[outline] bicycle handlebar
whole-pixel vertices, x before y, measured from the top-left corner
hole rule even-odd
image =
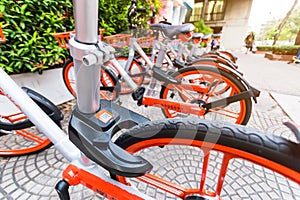
[[[127,15],[129,26],[130,29],[132,29],[136,27],[133,25],[132,18],[137,17],[135,16],[139,13],[146,13],[147,9],[146,11],[146,8],[136,8],[137,4],[137,1],[136,0],[132,0],[131,2],[131,6],[129,7]]]

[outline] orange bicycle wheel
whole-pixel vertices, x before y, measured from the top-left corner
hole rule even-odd
[[[119,95],[120,90],[118,85],[117,82],[117,78],[113,77],[113,73],[109,73],[105,70],[102,70],[100,80],[101,86],[99,87],[102,87],[100,91],[100,97],[106,100],[111,100],[117,98]],[[62,73],[63,73],[63,79],[66,86],[70,93],[75,97],[76,97],[76,84],[74,66],[73,59],[69,59],[64,65]]]
[[[13,104],[0,90],[0,98],[1,104],[5,105],[0,108],[0,156],[4,157],[8,157],[26,155],[36,153],[48,148],[52,145],[51,141],[32,124],[28,119],[18,108],[15,104]],[[60,121],[62,118],[61,112],[57,109],[55,105],[43,98],[39,95],[33,91],[27,89],[29,95],[60,127]]]
[[[214,101],[238,94],[246,90],[245,86],[238,80],[230,74],[213,66],[194,66],[181,69],[172,76],[183,83],[191,85],[190,89],[185,87],[184,92],[189,95],[189,99],[183,97],[180,91],[176,88],[180,88],[180,85],[166,84],[162,86],[160,97],[162,99],[167,99],[180,102],[185,102],[195,104],[201,106]],[[229,122],[239,124],[246,124],[251,116],[252,106],[251,98],[247,98],[233,103],[226,106],[221,106],[207,110],[203,116],[193,116],[196,117],[201,117],[207,119]],[[179,117],[187,117],[191,115],[188,113],[179,113],[170,109],[163,108],[162,110],[166,117],[170,118]],[[208,92],[194,91],[192,85],[194,84],[201,85],[208,88]]]
[[[40,152],[52,146],[52,144],[50,140],[42,133],[38,131],[35,126],[32,127],[24,129],[7,131],[2,129],[0,129],[0,156],[5,157],[19,156],[23,155],[27,155]],[[3,119],[1,115],[0,120],[1,122],[4,118]]]
[[[130,185],[156,199],[184,199],[188,200],[195,199],[242,199],[240,198],[258,199],[258,194],[265,198],[274,199],[282,199],[282,192],[285,199],[296,199],[300,197],[300,157],[298,145],[288,140],[239,125],[215,122],[206,120],[168,119],[137,126],[129,130],[118,138],[115,143],[130,153],[141,156],[147,160],[153,165],[153,169],[142,177],[132,178],[112,176],[124,184]],[[275,185],[277,180],[279,184]]]

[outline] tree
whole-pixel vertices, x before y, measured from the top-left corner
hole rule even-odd
[[[286,23],[289,17],[294,9],[298,3],[298,0],[295,0],[292,6],[289,11],[288,11],[286,15],[283,19],[279,25],[275,35],[274,38],[273,44],[271,45],[275,45],[280,35],[282,29]]]
[[[299,31],[300,23],[300,17],[299,19],[300,13],[300,7],[298,6],[292,13],[288,19],[281,32],[279,38],[278,36],[278,40],[285,40],[294,41]],[[259,40],[273,40],[275,35],[277,31],[277,27],[278,27],[281,21],[281,19],[277,18],[273,18],[262,25],[258,35],[255,37]],[[298,42],[300,39],[300,34],[298,40],[296,39]]]
[[[210,27],[206,26],[203,19],[198,20],[200,21],[194,23],[195,28],[195,32],[199,33],[208,34],[213,33],[213,31]]]
[[[295,45],[300,45],[300,28],[299,30],[295,41]]]

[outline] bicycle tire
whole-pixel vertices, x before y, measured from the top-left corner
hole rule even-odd
[[[134,185],[148,194],[154,194],[154,190],[160,189],[157,194],[162,196],[162,191],[183,199],[200,199],[211,199],[208,197],[221,198],[223,187],[227,177],[231,177],[229,172],[231,167],[235,168],[234,162],[243,160],[246,170],[249,165],[248,162],[254,163],[260,167],[264,167],[285,177],[299,184],[300,182],[300,164],[299,144],[294,143],[283,138],[240,125],[207,120],[179,119],[164,119],[166,120],[155,121],[136,126],[132,128],[116,139],[115,143],[132,154],[142,152],[145,154],[138,154],[148,160],[153,165],[155,169],[144,176],[137,178],[139,184]],[[208,176],[210,167],[219,174],[215,179],[217,184],[215,186],[209,178],[214,176]],[[131,185],[135,180],[128,181],[126,177],[112,176],[124,184]],[[219,158],[218,165],[213,163],[212,154],[216,152],[221,152],[222,157]],[[201,177],[194,177],[199,183],[190,189],[187,185],[193,185],[192,176],[199,173]],[[198,157],[196,150],[203,151],[203,158]],[[188,173],[187,169],[195,167],[200,169]],[[211,187],[204,185],[208,182],[216,187]],[[149,193],[146,192],[146,187],[151,187]],[[189,148],[195,148],[195,151],[189,151]],[[177,149],[176,145],[184,146]],[[207,163],[205,163],[205,157],[207,157]],[[179,168],[176,164],[182,164]],[[171,157],[174,160],[172,165]],[[183,155],[178,155],[184,151]],[[185,176],[186,182],[183,181]],[[293,193],[297,194],[297,190]],[[186,162],[188,166],[184,165]],[[261,176],[266,179],[264,175]]]
[[[16,108],[9,106],[11,111],[8,113],[0,115],[0,156],[5,157],[10,157],[28,155],[38,153],[52,146],[52,142],[42,133],[40,133],[27,117],[20,111]],[[61,128],[61,124],[60,122],[63,118],[62,114],[54,104],[44,97],[34,91],[27,88],[22,88],[52,120]],[[3,93],[0,90],[1,97]]]
[[[234,94],[238,94],[246,90],[245,85],[241,83],[238,79],[233,76],[225,71],[216,67],[210,66],[192,66],[181,69],[177,72],[172,75],[175,79],[180,80],[184,80],[187,82],[194,81],[198,79],[199,84],[214,85],[207,94],[204,93],[200,94],[191,90],[189,91],[194,93],[194,97],[193,101],[199,105],[211,102],[210,99],[214,100],[230,96]],[[252,109],[252,102],[250,98],[247,98],[240,101],[231,104],[224,109],[223,106],[216,110],[211,109],[207,111],[203,117],[209,119],[219,120],[223,120],[234,123],[246,125],[249,120],[251,115]],[[161,99],[166,99],[171,98],[173,101],[176,97],[178,102],[182,100],[180,93],[176,93],[172,92],[174,85],[170,84],[164,84],[161,89],[160,96]],[[178,117],[180,113],[178,113],[169,109],[162,108],[162,112],[167,118],[171,118]],[[226,109],[232,109],[230,110],[224,110]],[[219,83],[220,87],[217,85]],[[228,88],[229,85],[231,89]]]
[[[222,58],[227,60],[235,64],[236,64],[237,57],[233,56],[233,54],[227,51],[220,51],[216,52],[213,52],[205,53],[199,57],[211,57],[213,58],[217,56],[223,57]]]
[[[100,90],[100,94],[101,98],[103,98],[107,100],[111,100],[119,97],[120,91],[120,87],[117,79],[113,73],[104,69],[102,69],[100,80],[102,86],[107,87],[114,87],[113,91],[111,92],[109,88],[109,90],[105,89]],[[70,93],[75,97],[76,97],[76,93],[75,86],[76,83],[75,78],[75,74],[73,73],[74,67],[73,58],[69,58],[65,63],[62,70],[63,80],[65,85]]]

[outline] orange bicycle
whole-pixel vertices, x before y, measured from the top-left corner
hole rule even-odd
[[[19,106],[12,101],[8,97],[0,87],[0,94],[1,104],[0,113],[1,111],[0,120],[0,156],[5,157],[18,156],[31,154],[40,152],[52,146],[51,141],[31,123],[24,113],[20,110]],[[56,124],[60,126],[60,122],[63,118],[62,113],[58,110],[56,106],[47,99],[41,95],[28,88],[22,88],[48,115]]]
[[[201,199],[220,199],[228,197],[245,197],[245,191],[254,192],[245,198],[255,198],[257,192],[262,192],[262,188],[249,188],[245,181],[247,179],[257,182],[259,174],[249,170],[249,165],[256,165],[258,169],[264,169],[260,180],[267,180],[271,188],[265,195],[270,198],[299,198],[300,168],[299,137],[299,130],[295,125],[287,124],[295,134],[297,139],[293,142],[280,137],[265,133],[239,125],[193,118],[187,119],[168,119],[150,122],[144,117],[134,112],[117,105],[113,101],[100,100],[98,88],[100,77],[99,70],[102,63],[97,61],[106,61],[106,56],[110,51],[110,47],[101,43],[97,38],[95,29],[98,1],[75,0],[75,20],[78,24],[76,39],[71,39],[70,43],[77,53],[73,54],[75,66],[79,68],[76,83],[78,84],[77,103],[73,110],[69,125],[69,136],[68,136],[28,97],[4,71],[0,68],[0,86],[6,93],[22,110],[35,125],[54,143],[55,147],[70,163],[63,173],[63,180],[59,181],[56,188],[60,198],[64,200],[69,199],[69,187],[80,184],[86,186],[105,198],[110,199],[134,200],[139,199],[182,199],[188,200]],[[286,194],[278,196],[272,184],[278,178],[284,186],[279,186],[279,190],[287,190],[292,187],[290,195]],[[235,191],[235,185],[238,181],[242,182],[244,190]],[[120,135],[116,135],[120,129],[128,129]],[[268,184],[262,184],[263,190]],[[291,181],[285,181],[286,177]]]

